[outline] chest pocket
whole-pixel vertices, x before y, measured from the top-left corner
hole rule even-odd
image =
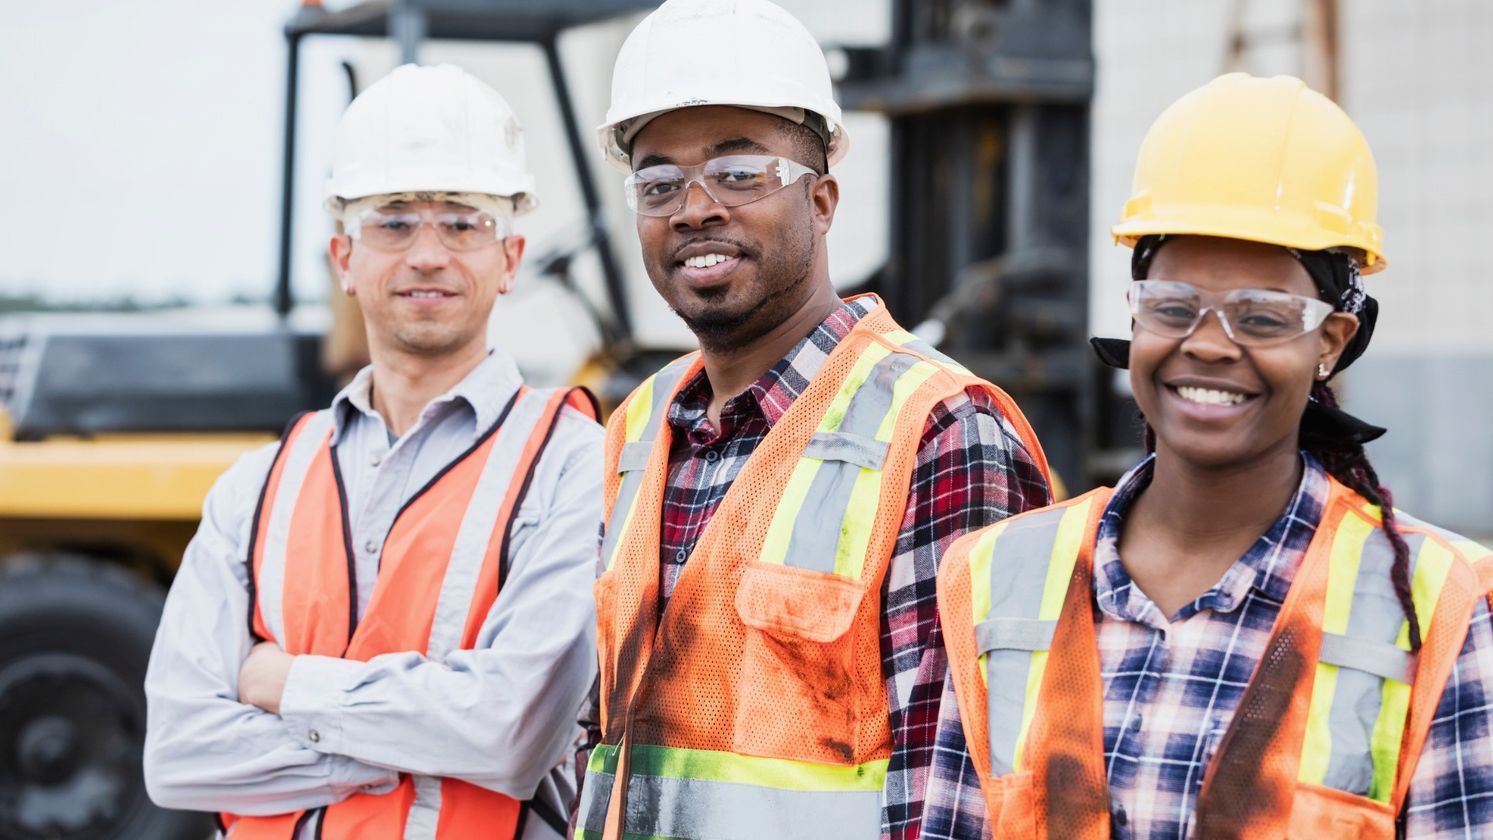
[[[866,595],[862,582],[833,574],[774,564],[752,563],[745,570],[736,593],[735,606],[743,627],[737,711],[732,748],[741,753],[834,763],[853,763],[858,718],[866,712],[861,696],[868,686],[882,692],[878,656],[869,675],[857,660],[857,634],[851,631]]]

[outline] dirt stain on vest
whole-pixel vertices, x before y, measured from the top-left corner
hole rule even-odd
[[[1291,733],[1282,733],[1278,723],[1288,718],[1307,671],[1307,656],[1301,651],[1298,628],[1287,625],[1272,640],[1240,702],[1231,724],[1208,771],[1197,809],[1198,837],[1252,837],[1252,824],[1281,824],[1289,815],[1292,792],[1294,779],[1278,779],[1266,769],[1279,763],[1265,761]],[[1299,730],[1293,738],[1299,741]]]

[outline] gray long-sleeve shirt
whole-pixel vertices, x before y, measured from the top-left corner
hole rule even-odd
[[[147,787],[154,801],[166,807],[263,815],[327,806],[360,791],[387,792],[401,772],[453,777],[565,813],[570,771],[562,765],[577,734],[575,717],[596,670],[592,589],[601,501],[602,431],[595,423],[568,408],[561,417],[513,525],[510,572],[480,631],[476,646],[435,662],[415,652],[385,654],[364,662],[318,656],[296,656],[288,677],[278,716],[238,702],[238,672],[251,647],[245,558],[254,509],[276,450],[274,444],[246,455],[218,480],[205,502],[202,524],[188,548],[165,606],[146,677],[148,720],[144,761]],[[522,381],[510,357],[496,350],[456,387],[427,405],[414,427],[394,442],[371,403],[372,371],[366,368],[333,402],[338,461],[347,493],[361,617],[372,593],[382,544],[400,507],[493,423]],[[530,836],[544,821],[530,818]]]

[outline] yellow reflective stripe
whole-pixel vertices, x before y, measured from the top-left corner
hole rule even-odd
[[[977,625],[988,617],[991,606],[990,569],[993,558],[994,545],[1009,523],[1009,518],[983,531],[969,554],[971,600],[971,625]],[[981,652],[978,657],[978,670],[982,683],[988,685],[987,653]]]
[[[823,463],[822,459],[802,457],[796,462],[768,529],[759,558],[762,563],[784,565],[796,518],[788,513],[800,510],[816,475]],[[863,385],[877,363],[891,354],[892,350],[882,345],[872,343],[857,359],[820,423],[818,431],[838,431],[852,398]]]
[[[853,397],[864,384],[874,367],[881,361],[891,354],[892,350],[880,344],[873,343],[867,346],[855,363],[829,407],[819,426],[817,431],[830,432],[838,431]]]
[[[1322,628],[1324,632],[1346,635],[1364,547],[1374,530],[1372,523],[1354,515],[1345,515],[1339,525],[1330,554]],[[1298,773],[1298,780],[1322,785],[1329,768],[1332,754],[1330,715],[1335,697],[1339,666],[1319,662],[1316,668]]]
[[[657,373],[646,379],[635,392],[627,407],[625,429],[625,439],[629,442],[635,442],[641,439],[652,413],[654,402],[654,389],[657,378]]]
[[[819,458],[800,457],[796,463],[777,506],[767,532],[759,559],[765,563],[780,565],[785,564],[787,551],[790,544],[795,520],[788,512],[801,510],[816,475],[824,462]]]
[[[1408,714],[1411,686],[1395,680],[1385,680],[1381,710],[1371,740],[1371,751],[1375,770],[1368,797],[1381,802],[1388,802],[1393,793],[1397,766]],[[1427,538],[1424,542],[1416,560],[1412,586],[1412,599],[1423,637],[1431,625],[1437,603],[1455,557],[1439,540]],[[1402,625],[1396,644],[1403,650],[1410,650],[1408,619]]]
[[[624,430],[625,439],[629,443],[635,443],[641,439],[649,424],[654,408],[654,391],[658,374],[654,374],[646,379],[634,393],[626,408]],[[633,493],[626,500],[621,500],[626,506],[618,538],[612,542],[612,551],[603,558],[603,569],[610,570],[630,528],[635,514],[639,494]]]
[[[1451,541],[1452,548],[1461,553],[1470,563],[1475,563],[1493,556],[1493,551],[1472,539],[1460,538]]]
[[[1091,495],[1081,503],[1069,506],[1061,518],[1048,564],[1037,620],[1059,620],[1085,531],[1090,508],[1095,499]],[[1035,711],[1050,651],[1034,651],[1027,681],[1020,726],[1013,756],[1013,770],[1022,770],[1024,746]]]
[[[851,492],[844,519],[841,524],[841,538],[838,542],[834,567],[834,573],[858,579],[863,571],[866,554],[879,502],[884,474],[882,470],[874,470],[862,467],[859,471]],[[940,370],[927,362],[919,362],[902,374],[894,383],[892,401],[874,437],[879,441],[890,442],[898,419],[908,399]]]
[[[729,752],[640,745],[632,745],[630,768],[633,775],[732,783],[787,790],[831,792],[844,791],[882,791],[889,760],[881,759],[850,766],[743,755]],[[615,773],[618,748],[614,745],[598,745],[588,762],[588,771],[594,773]]]

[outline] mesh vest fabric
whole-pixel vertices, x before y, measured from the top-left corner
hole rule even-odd
[[[1393,599],[1376,590],[1392,556],[1375,508],[1334,480],[1323,516],[1265,650],[1207,772],[1194,823],[1200,837],[1391,836],[1435,709],[1462,644],[1473,605],[1486,594],[1468,557],[1433,529],[1401,526],[1413,553],[1413,586],[1418,617],[1429,630],[1419,657],[1409,656],[1405,619]],[[939,577],[939,602],[965,734],[989,812],[994,837],[1108,837],[1109,802],[1104,783],[1101,696],[1092,613],[1092,549],[1107,488],[963,537],[950,549]],[[1064,601],[1062,616],[1045,634],[1012,630],[1045,617],[1016,614],[1002,602],[1019,603],[1023,593],[1040,605]],[[1076,756],[1046,743],[1054,727],[1093,744],[1091,754]],[[1046,558],[1045,575],[1020,571],[1036,557]],[[1079,784],[1071,779],[1070,760],[1083,769]],[[1004,685],[1015,672],[1024,692]]]
[[[1010,398],[922,344],[878,308],[857,324],[748,460],[695,547],[659,620],[659,520],[671,440],[663,415],[677,389],[700,369],[695,355],[676,361],[640,387],[609,423],[604,571],[597,583],[603,743],[592,755],[579,818],[583,836],[617,836],[626,811],[626,833],[653,836],[812,836],[818,830],[879,829],[879,799],[891,742],[879,640],[880,588],[902,519],[919,437],[931,407],[969,387],[986,388],[1041,464],[1040,447]]]
[[[457,649],[470,649],[499,591],[507,561],[507,535],[530,478],[563,409],[568,405],[595,417],[593,405],[583,390],[542,391],[524,387],[469,450],[443,469],[402,507],[384,542],[379,572],[365,613],[358,617],[345,495],[332,442],[332,413],[328,410],[302,416],[287,431],[266,482],[252,528],[248,561],[251,585],[249,623],[255,637],[278,643],[288,653],[333,656],[364,662],[380,654],[413,650],[437,660]],[[454,779],[403,775],[393,791],[383,795],[356,794],[321,811],[317,838],[449,840],[478,836],[513,837],[522,805],[509,797]],[[236,840],[291,840],[313,812],[296,812],[266,817],[220,816]]]

